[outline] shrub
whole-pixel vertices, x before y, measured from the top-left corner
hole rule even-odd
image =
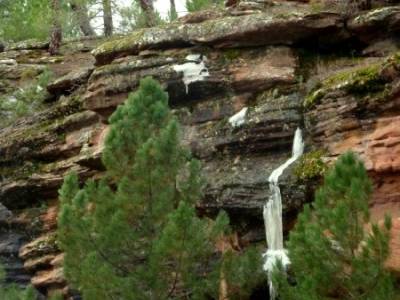
[[[223,0],[186,0],[186,8],[189,12],[193,12],[202,10],[210,8],[213,6],[223,6],[224,2]]]
[[[0,122],[0,126],[6,126],[10,124],[17,119],[28,114],[35,112],[43,108],[43,102],[47,96],[47,92],[46,87],[47,85],[53,77],[52,72],[45,70],[26,88],[21,88],[14,93],[10,95],[0,98],[0,116],[3,118]]]

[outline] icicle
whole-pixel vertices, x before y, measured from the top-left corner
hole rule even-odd
[[[209,76],[209,72],[205,64],[207,58],[199,54],[191,54],[186,57],[186,63],[178,65],[174,65],[173,68],[176,72],[183,72],[183,81],[185,85],[187,95],[189,91],[189,85],[194,82],[202,81]]]
[[[245,107],[237,113],[231,117],[229,119],[229,123],[234,127],[238,127],[245,123],[245,120],[248,109],[249,108]]]
[[[294,138],[292,152],[292,157],[272,172],[268,180],[270,187],[271,195],[263,209],[263,214],[265,227],[266,237],[268,245],[268,249],[264,255],[265,261],[263,268],[269,274],[269,286],[271,299],[276,299],[276,292],[273,286],[271,278],[271,274],[277,262],[280,260],[285,269],[290,263],[290,261],[286,251],[283,246],[283,235],[282,212],[282,202],[279,184],[279,177],[282,175],[283,171],[299,158],[303,154],[304,146],[301,129],[297,128]]]

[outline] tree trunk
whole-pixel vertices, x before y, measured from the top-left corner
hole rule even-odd
[[[49,51],[50,55],[56,55],[59,53],[59,49],[61,45],[62,37],[62,31],[61,24],[59,18],[60,12],[61,14],[60,4],[60,0],[51,0],[52,22],[52,28],[49,47]]]
[[[154,27],[156,24],[156,17],[153,4],[153,0],[139,0],[140,6],[142,10],[145,15],[146,19],[146,26],[149,27]]]
[[[175,0],[170,0],[170,13],[169,11],[170,17],[170,21],[172,21],[178,18],[177,12],[176,7]]]
[[[240,252],[241,250],[241,246],[240,246],[238,234],[236,232],[228,236],[224,236],[219,239],[216,244],[216,248],[223,256],[226,252],[231,251],[236,251]],[[223,268],[222,268],[220,272],[219,293],[218,300],[230,300],[229,291],[229,287],[228,283],[226,279],[226,275]]]
[[[104,0],[102,1],[103,5],[103,11],[104,31],[104,35],[107,36],[111,36],[113,33],[113,22],[112,11],[111,0]]]
[[[71,8],[74,12],[78,21],[79,26],[84,36],[94,36],[96,35],[93,29],[90,24],[90,21],[87,7],[85,3],[80,3],[79,1],[75,0],[71,0],[70,3]]]

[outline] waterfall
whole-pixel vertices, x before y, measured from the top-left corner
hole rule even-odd
[[[272,282],[271,274],[277,261],[280,260],[285,268],[291,263],[287,255],[287,251],[283,248],[283,235],[282,212],[282,202],[279,184],[279,177],[282,175],[283,171],[299,158],[303,154],[304,146],[301,129],[297,128],[294,138],[292,149],[292,157],[273,171],[268,179],[271,193],[271,195],[268,200],[263,209],[263,215],[265,227],[266,237],[268,245],[268,249],[264,255],[265,260],[264,269],[269,274],[269,286],[271,299],[276,299],[276,294]]]

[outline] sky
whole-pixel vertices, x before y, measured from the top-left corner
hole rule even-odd
[[[156,9],[160,14],[163,18],[167,18],[170,7],[170,0],[155,0],[154,4]],[[179,16],[185,15],[186,14],[186,10],[185,5],[186,0],[175,0],[176,8]],[[101,34],[102,30],[102,17],[100,16],[92,21],[95,29],[98,34]],[[131,6],[134,0],[116,0],[117,5],[121,6]],[[116,14],[114,17],[114,23],[118,28],[119,20],[120,22],[120,17]]]
[[[160,13],[160,14],[164,17],[168,16],[168,12],[170,7],[170,0],[156,0],[155,3],[155,7]],[[179,16],[185,14],[185,0],[175,0],[176,5]],[[117,3],[120,3],[127,6],[131,5],[132,1],[133,0],[117,0]]]
[[[166,16],[168,13],[170,5],[170,1],[168,0],[157,0],[155,3],[155,8],[159,11],[162,16]],[[179,15],[181,15],[185,13],[185,4],[184,6],[185,1],[183,0],[175,0],[176,5]],[[125,1],[127,0],[123,0]]]

